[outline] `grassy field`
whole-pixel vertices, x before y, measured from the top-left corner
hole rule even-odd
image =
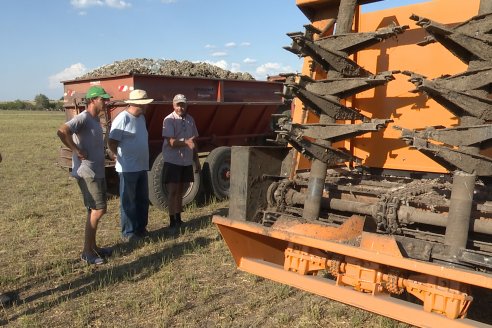
[[[0,291],[18,291],[19,301],[12,307],[0,309],[0,324],[12,327],[272,327],[406,327],[406,325],[248,274],[238,271],[218,231],[211,223],[212,214],[227,215],[227,202],[215,203],[200,208],[190,207],[184,214],[186,229],[179,237],[167,234],[165,214],[151,206],[149,222],[150,238],[138,245],[131,247],[119,241],[118,198],[109,199],[108,210],[99,227],[98,240],[101,246],[115,246],[116,253],[107,264],[97,267],[87,266],[79,260],[84,226],[85,212],[76,183],[57,164],[58,149],[62,145],[56,136],[57,127],[64,121],[64,113],[0,111],[0,151],[4,159],[0,166]]]

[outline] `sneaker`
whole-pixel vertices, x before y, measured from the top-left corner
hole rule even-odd
[[[109,247],[103,248],[105,247],[98,247],[96,251],[96,252],[100,257],[105,258],[111,257],[113,253],[113,249]]]
[[[86,262],[87,264],[94,265],[100,265],[105,263],[105,260],[102,258],[96,255],[89,255],[82,253],[81,256],[81,260]]]

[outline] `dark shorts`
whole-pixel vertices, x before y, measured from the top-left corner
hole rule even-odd
[[[165,184],[170,183],[189,183],[194,182],[194,174],[192,165],[187,166],[183,166],[172,164],[164,161],[163,174],[163,181]]]
[[[106,199],[106,182],[105,178],[78,178],[77,181],[83,196],[84,204],[88,209],[94,209],[98,210],[107,208]]]

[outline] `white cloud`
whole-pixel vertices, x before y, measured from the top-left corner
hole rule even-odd
[[[123,9],[131,7],[131,4],[128,2],[121,0],[105,0],[106,5],[112,8]]]
[[[246,47],[251,46],[251,43],[249,42],[243,42],[239,45],[242,46]]]
[[[228,55],[227,52],[222,52],[218,51],[220,52],[215,52],[210,55],[213,57],[223,57]]]
[[[241,69],[241,67],[239,63],[231,63],[229,70],[232,72],[239,72]]]
[[[53,75],[49,77],[49,88],[51,89],[55,89],[59,88],[61,84],[60,83],[61,81],[70,80],[84,74],[87,70],[87,68],[81,63],[76,63],[67,68],[64,69],[60,72]]]
[[[72,6],[76,7],[77,8],[85,8],[98,5],[98,6],[102,6],[103,5],[103,1],[99,0],[71,0],[70,2]]]
[[[169,4],[176,3],[176,0],[161,0],[161,2],[165,4]]]
[[[215,45],[207,44],[205,46],[206,49],[213,49],[217,47]]]
[[[131,3],[121,0],[71,0],[70,2],[72,6],[82,9],[83,8],[87,8],[95,6],[105,7],[104,6],[112,8],[123,9],[131,7]]]
[[[229,66],[226,60],[220,60],[216,62],[208,61],[209,60],[203,62],[213,65],[214,65],[220,68],[225,69],[227,70]]]
[[[258,78],[266,78],[267,76],[276,75],[280,73],[289,73],[294,72],[294,71],[291,66],[287,65],[283,65],[279,63],[273,63],[269,62],[271,63],[266,63],[257,67],[256,70],[256,74]]]
[[[277,75],[281,73],[295,73],[296,71],[289,65],[285,65],[278,63],[274,63],[270,62],[259,66],[255,69],[252,67],[249,69],[245,67],[242,68],[240,63],[236,63],[234,62],[230,63],[223,59],[217,61],[213,61],[205,60],[196,62],[201,62],[216,66],[223,69],[228,70],[232,72],[248,72],[253,75],[254,78],[258,80],[265,80],[269,76]]]
[[[225,47],[231,48],[232,47],[236,47],[236,43],[234,42],[229,42],[225,44]]]
[[[257,62],[258,61],[254,59],[247,57],[249,58],[246,58],[242,61],[246,64],[253,64]]]
[[[211,65],[212,65],[216,66],[222,69],[231,71],[232,72],[240,72],[241,70],[241,65],[238,63],[230,63],[230,64],[225,60],[222,59],[215,62],[207,60],[203,61],[200,61]]]

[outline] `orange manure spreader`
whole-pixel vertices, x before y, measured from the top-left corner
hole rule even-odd
[[[277,147],[240,146],[232,148],[231,166],[230,209],[227,217],[214,216],[213,220],[225,240],[239,269],[417,326],[428,327],[488,326],[492,324],[492,185],[492,153],[490,149],[492,137],[492,0],[437,0],[365,13],[361,11],[361,6],[374,0],[297,0],[297,6],[312,21],[302,32],[288,33],[293,43],[285,49],[305,59],[302,74],[285,76],[284,97],[294,99],[293,116],[278,119]],[[479,304],[488,304],[485,310]]]

